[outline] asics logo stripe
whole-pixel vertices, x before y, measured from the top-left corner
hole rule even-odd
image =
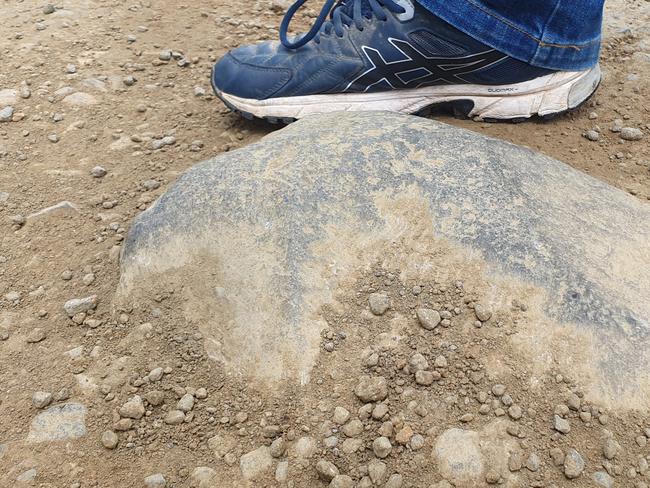
[[[476,72],[486,68],[507,58],[505,54],[492,49],[482,52],[460,57],[434,57],[425,55],[410,43],[406,41],[394,38],[388,38],[389,43],[404,57],[395,61],[387,61],[379,50],[370,46],[362,45],[362,51],[372,67],[349,83],[344,92],[367,92],[375,85],[387,85],[394,89],[415,88],[437,84],[449,84],[466,83],[462,75]],[[406,73],[420,72],[421,76],[404,76]]]

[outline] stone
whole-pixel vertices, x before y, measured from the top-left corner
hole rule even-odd
[[[287,481],[288,475],[288,461],[283,461],[279,462],[276,468],[275,475],[275,480],[279,483],[284,483]]]
[[[535,453],[531,453],[526,463],[526,468],[532,472],[536,472],[539,470],[541,463],[539,456]]]
[[[418,434],[416,434],[411,437],[410,444],[409,444],[412,450],[415,451],[422,449],[425,445],[425,439],[422,435]]]
[[[221,360],[227,371],[271,384],[278,381],[307,382],[322,347],[323,318],[318,311],[349,276],[331,270],[368,267],[386,257],[389,241],[410,251],[395,258],[405,269],[439,242],[449,242],[463,259],[471,255],[478,265],[522,287],[533,286],[546,296],[537,318],[526,325],[527,341],[536,348],[530,368],[542,367],[541,359],[581,370],[606,403],[643,401],[644,381],[637,372],[650,370],[650,334],[646,334],[650,312],[650,261],[641,257],[650,238],[650,208],[644,202],[557,161],[521,147],[427,119],[386,113],[338,113],[304,118],[242,149],[226,152],[194,166],[176,179],[150,209],[138,214],[124,240],[120,263],[121,275],[115,306],[131,304],[171,289],[181,290],[188,305],[176,313],[202,333],[207,356]],[[571,347],[554,348],[551,339],[557,333],[576,340],[588,332],[591,348],[603,352],[596,357],[570,354]],[[338,127],[323,139],[322,127]],[[608,259],[598,258],[608,248]]]
[[[603,471],[597,471],[592,474],[592,479],[598,488],[614,488],[615,484],[614,483],[614,479],[607,472]]]
[[[177,402],[177,409],[185,413],[190,412],[194,407],[194,396],[190,394],[186,394]]]
[[[333,478],[329,485],[329,488],[354,488],[354,482],[352,478],[346,475],[338,475]]]
[[[107,173],[107,170],[101,166],[96,166],[91,169],[90,173],[92,177],[96,178],[100,178],[104,177]]]
[[[70,403],[51,407],[38,415],[32,421],[27,439],[28,442],[39,443],[78,439],[87,435],[85,422],[87,411],[85,406],[77,403]]]
[[[388,395],[388,388],[386,379],[382,376],[362,376],[354,391],[355,395],[363,402],[366,403],[382,401],[386,399]]]
[[[300,437],[296,442],[293,447],[292,452],[295,457],[302,459],[306,459],[310,458],[315,454],[317,447],[316,441],[310,437]]]
[[[371,414],[372,418],[376,420],[380,420],[384,418],[389,412],[389,410],[388,406],[384,403],[377,403],[373,408]]]
[[[11,106],[7,106],[1,109],[0,110],[0,122],[10,122],[12,119],[14,112],[14,108]]]
[[[285,454],[286,450],[286,443],[283,437],[279,437],[272,442],[270,448],[270,453],[272,457],[276,458],[280,458]]]
[[[417,319],[421,327],[427,330],[433,330],[439,325],[442,320],[439,312],[435,310],[423,308],[420,308],[416,310]]]
[[[564,472],[565,476],[569,479],[574,479],[579,477],[582,473],[585,467],[584,461],[581,455],[574,449],[570,449],[565,455],[564,464]]]
[[[620,444],[611,438],[607,438],[603,445],[603,455],[607,460],[611,460],[615,458],[620,448]]]
[[[429,368],[428,360],[420,353],[416,353],[410,358],[409,363],[410,371],[415,372],[422,370],[425,370]]]
[[[392,445],[390,441],[387,437],[382,436],[375,439],[372,445],[373,451],[376,457],[383,459],[387,457],[390,453],[392,449]]]
[[[386,481],[388,474],[388,468],[384,462],[375,459],[369,462],[368,467],[368,474],[373,484],[377,486],[382,484]]]
[[[133,420],[129,418],[123,418],[113,424],[113,429],[120,432],[131,430],[133,427]]]
[[[508,469],[512,472],[516,472],[522,469],[524,464],[522,454],[519,452],[512,452],[509,457],[508,462]]]
[[[428,386],[432,385],[435,380],[433,372],[428,371],[417,371],[415,375],[415,379],[417,384],[424,386]]]
[[[395,434],[395,441],[399,444],[405,445],[409,443],[414,433],[412,429],[409,425],[405,425]]]
[[[508,415],[514,420],[518,420],[522,418],[523,412],[520,406],[516,405],[511,405],[508,410]]]
[[[170,410],[164,418],[164,422],[169,425],[179,425],[185,421],[185,415],[183,411],[177,410]]]
[[[144,480],[144,484],[146,488],[166,488],[167,484],[165,477],[161,473],[157,473],[146,477]]]
[[[456,486],[461,486],[474,484],[479,485],[484,478],[485,468],[485,461],[480,449],[479,433],[472,431],[467,431],[455,428],[446,431],[436,439],[432,454],[441,476]]]
[[[159,390],[152,390],[144,394],[144,399],[152,406],[161,406],[164,402],[164,392]]]
[[[379,316],[384,315],[390,306],[390,300],[388,296],[384,293],[373,293],[369,296],[368,300],[371,312],[375,315]]]
[[[72,299],[67,301],[64,305],[64,309],[66,313],[70,318],[77,314],[87,312],[96,308],[98,301],[97,295],[93,295],[88,297],[80,299]]]
[[[214,488],[214,483],[216,477],[217,479],[217,473],[214,469],[207,467],[198,467],[193,470],[190,476],[190,486],[193,488]]]
[[[118,412],[121,417],[134,419],[136,420],[142,418],[145,413],[145,409],[143,399],[139,395],[135,395],[128,401],[121,406]]]
[[[403,484],[403,476],[400,474],[396,473],[396,474],[391,475],[386,483],[385,482],[384,488],[401,488]]]
[[[338,425],[342,425],[346,423],[348,420],[350,416],[350,412],[346,409],[342,407],[337,406],[334,411],[333,418],[333,422]]]
[[[554,415],[554,424],[553,426],[555,430],[559,432],[564,434],[568,434],[571,430],[570,423],[569,421],[563,418],[558,415]]]
[[[620,137],[625,140],[632,141],[636,141],[642,139],[644,134],[640,129],[636,128],[627,127],[623,127],[620,132]]]
[[[342,430],[344,434],[348,437],[357,437],[363,432],[364,428],[363,423],[358,419],[353,419],[343,426]]]
[[[115,432],[108,430],[102,433],[101,442],[104,447],[108,449],[115,449],[119,442],[119,438]]]
[[[37,408],[41,409],[47,407],[52,401],[53,397],[51,393],[49,392],[38,391],[33,394],[32,399],[32,404]]]
[[[34,479],[35,479],[37,475],[37,470],[34,468],[32,468],[26,471],[25,471],[19,475],[16,479],[18,482],[31,484]]]
[[[273,464],[273,459],[267,446],[262,446],[257,449],[241,456],[240,461],[240,469],[243,477],[247,480],[256,480],[262,477],[267,473],[271,471]]]
[[[491,310],[484,305],[480,304],[476,304],[474,308],[474,311],[476,316],[479,321],[484,322],[485,322],[489,321],[492,316],[492,314]]]
[[[317,462],[316,466],[316,470],[320,478],[325,481],[329,482],[339,475],[339,471],[336,465],[326,460],[322,459]]]

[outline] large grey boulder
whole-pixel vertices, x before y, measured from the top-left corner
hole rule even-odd
[[[201,163],[187,171],[156,204],[136,219],[123,248],[121,295],[132,301],[145,290],[169,286],[184,293],[184,317],[202,329],[209,353],[232,369],[266,381],[295,377],[304,382],[317,355],[322,323],[317,309],[332,298],[351,270],[382,260],[386,250],[397,245],[406,250],[397,265],[412,270],[427,268],[422,246],[450,245],[495,280],[495,289],[527,290],[531,300],[527,327],[519,340],[528,342],[532,362],[554,361],[588,378],[612,399],[646,398],[648,326],[650,303],[650,208],[632,197],[559,162],[527,149],[426,119],[390,114],[334,114],[308,118],[271,134],[255,144]]]

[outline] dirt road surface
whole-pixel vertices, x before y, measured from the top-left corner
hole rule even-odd
[[[269,1],[60,1],[52,7],[40,2],[4,0],[0,5],[0,397],[0,487],[245,486],[432,487],[500,485],[507,486],[616,486],[648,488],[650,420],[644,411],[612,411],[587,401],[569,372],[550,369],[542,389],[530,390],[526,377],[526,358],[495,347],[525,319],[525,303],[500,311],[482,308],[482,284],[468,275],[463,286],[455,282],[400,283],[398,270],[375,267],[358,276],[353,287],[341,291],[340,308],[322,311],[332,329],[323,332],[323,355],[315,369],[312,384],[303,390],[262,391],[228,375],[205,355],[201,333],[175,320],[173,295],[151,297],[160,305],[147,310],[118,310],[111,305],[119,278],[118,255],[132,219],[150,205],[185,170],[202,159],[252,143],[278,127],[240,119],[226,110],[211,93],[209,78],[212,64],[231,47],[277,36],[282,11]],[[439,112],[438,119],[536,149],[646,201],[650,195],[650,1],[614,0],[608,3],[602,58],[604,79],[598,94],[579,111],[554,120],[516,125],[461,121]],[[442,316],[433,319],[470,324],[481,335],[465,344],[463,327],[440,327],[437,346],[419,334],[379,353],[366,350],[366,344],[389,339],[396,325],[383,308],[388,295],[392,312],[410,318],[413,307],[437,304]],[[619,127],[639,128],[645,135],[638,140],[622,140]],[[297,25],[312,21],[317,4],[299,14]],[[355,320],[364,325],[356,333],[342,333]],[[355,358],[348,366],[335,352]],[[415,393],[431,387],[425,398]]]

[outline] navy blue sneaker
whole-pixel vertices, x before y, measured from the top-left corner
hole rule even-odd
[[[227,53],[213,68],[212,82],[215,93],[227,106],[249,118],[256,117],[288,122],[310,114],[337,111],[374,111],[385,110],[403,113],[418,113],[435,104],[450,102],[468,116],[478,120],[505,119],[523,120],[535,115],[547,117],[571,110],[579,106],[593,94],[600,82],[601,74],[598,66],[586,71],[576,72],[552,71],[521,62],[485,45],[438,18],[412,0],[339,0],[327,0],[310,32],[291,39],[286,34],[292,17],[306,0],[298,0],[287,12],[280,29],[281,42],[268,42],[240,47]]]

